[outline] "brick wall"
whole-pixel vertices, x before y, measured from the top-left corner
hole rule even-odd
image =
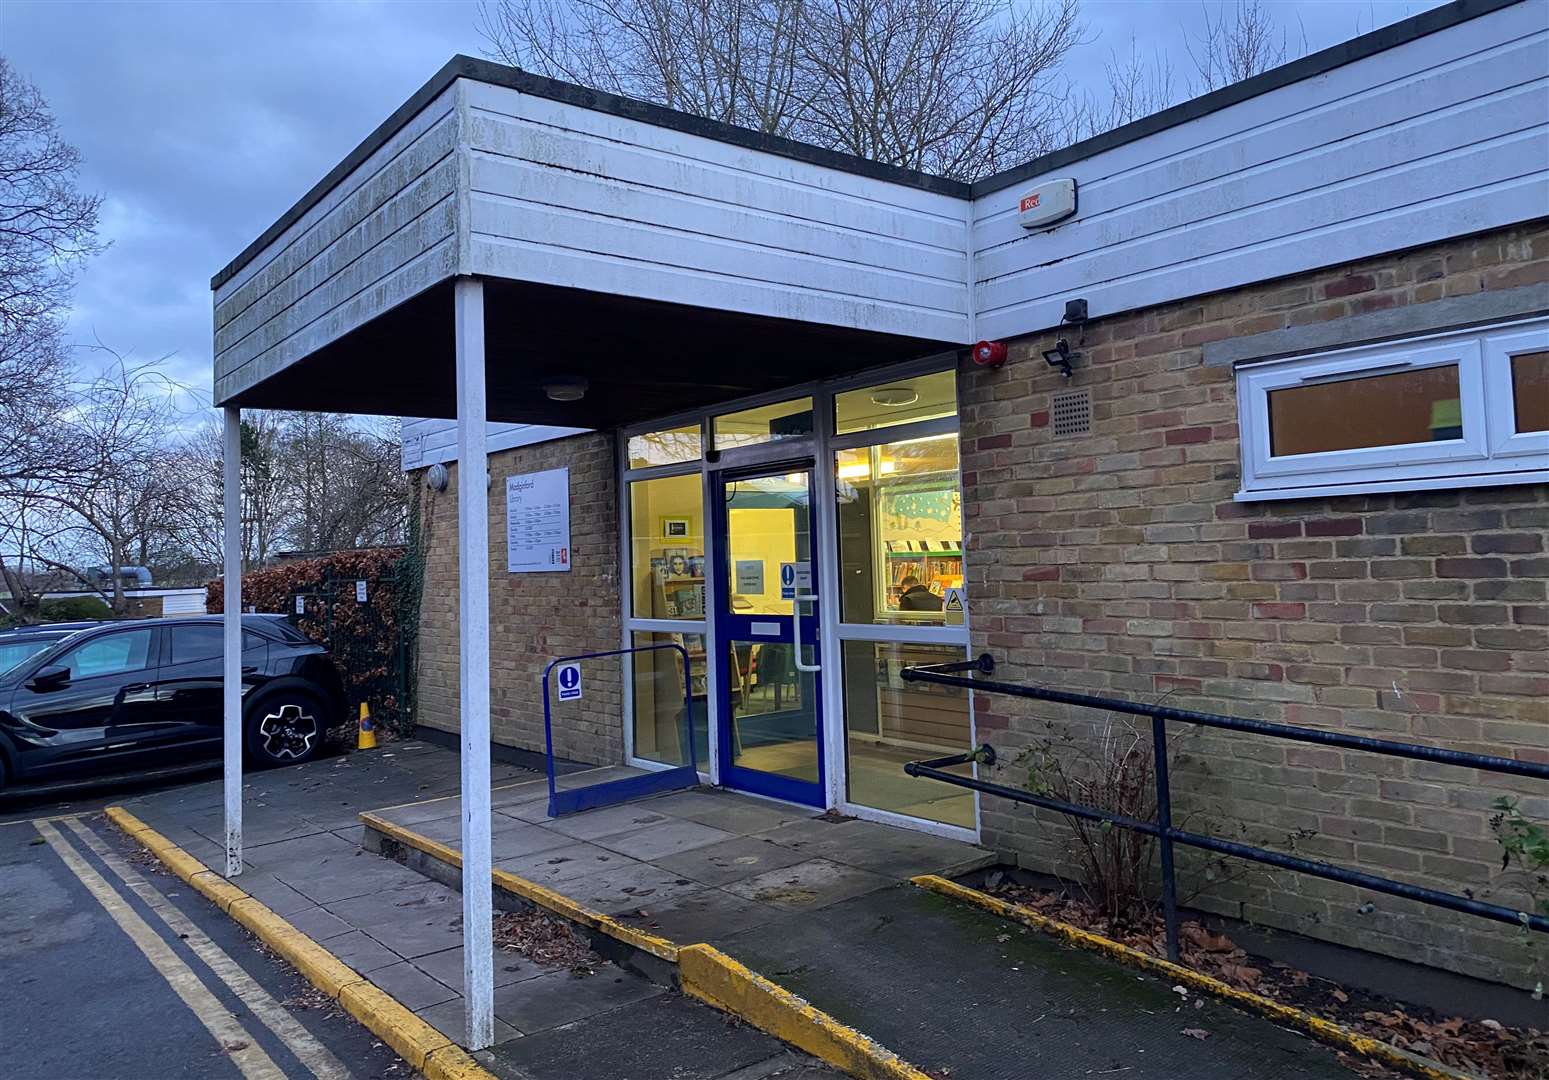
[[[542,752],[544,745],[540,676],[554,657],[617,649],[620,641],[620,598],[618,574],[618,497],[613,438],[608,434],[592,433],[491,455],[490,530],[491,731],[496,743]],[[458,646],[457,471],[454,463],[446,493],[423,489],[426,565],[420,633],[419,702],[421,723],[443,730],[459,730]],[[571,571],[560,573],[508,573],[505,534],[505,481],[508,476],[560,467],[570,468]],[[555,704],[555,742],[557,754],[576,760],[604,765],[623,760],[622,703],[618,660],[598,660],[583,664],[584,696],[580,703]]]
[[[1202,364],[1203,343],[1447,296],[1549,280],[1549,226],[1538,224],[1096,322],[1088,325],[1072,388],[1091,388],[1095,416],[1090,436],[1055,438],[1049,426],[1050,395],[1068,385],[1040,359],[1053,335],[1016,341],[1003,370],[967,369],[961,377],[965,523],[974,646],[994,653],[1011,679],[1247,716],[1549,762],[1548,493],[1543,485],[1238,504],[1239,433],[1232,371]],[[1420,763],[1221,734],[1186,735],[1179,725],[1173,751],[1174,786],[1188,827],[1518,906],[1525,898],[1497,881],[1501,854],[1489,831],[1490,804],[1499,794],[1518,793],[1529,816],[1549,821],[1547,785]],[[1233,915],[1469,973],[1530,986],[1532,976],[1517,932],[1302,876],[1259,873],[1207,888],[1196,903]],[[1080,741],[1093,733],[1056,707],[997,697],[976,702],[977,732],[1011,759],[1049,735]],[[1063,824],[1000,801],[985,800],[984,841],[1035,869],[1070,869]],[[1026,760],[999,769],[1002,782],[1027,782]]]

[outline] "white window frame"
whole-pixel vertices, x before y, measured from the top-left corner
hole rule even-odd
[[[1244,366],[1237,370],[1238,417],[1241,440],[1242,486],[1235,499],[1245,501],[1527,483],[1549,479],[1549,432],[1517,433],[1509,363],[1511,355],[1549,349],[1549,319],[1437,335]],[[1458,439],[1320,453],[1276,456],[1271,453],[1269,403],[1272,392],[1317,382],[1342,381],[1452,364],[1458,368],[1462,436]]]
[[[1497,458],[1537,455],[1541,459],[1549,454],[1549,432],[1517,432],[1515,399],[1510,367],[1513,356],[1530,352],[1549,351],[1549,319],[1539,325],[1509,333],[1499,333],[1488,336],[1484,343],[1484,362],[1490,375],[1486,380],[1486,393],[1491,435],[1491,456]]]

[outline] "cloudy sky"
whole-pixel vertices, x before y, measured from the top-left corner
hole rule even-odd
[[[41,88],[66,135],[85,155],[83,184],[105,196],[100,234],[112,244],[80,277],[69,330],[73,343],[100,341],[142,360],[169,355],[169,372],[207,397],[210,380],[210,279],[454,53],[481,54],[476,0],[333,0],[277,2],[75,3],[68,0],[7,0],[0,4],[0,49],[17,69]],[[1071,76],[1098,89],[1110,50],[1128,51],[1131,36],[1144,54],[1159,53],[1182,74],[1191,69],[1184,42],[1203,25],[1200,0],[1083,0],[1089,42],[1070,58]],[[1313,51],[1434,6],[1440,0],[1270,0],[1269,5],[1299,43]],[[97,362],[82,349],[81,364]]]

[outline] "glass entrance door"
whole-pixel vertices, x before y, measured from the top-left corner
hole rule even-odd
[[[726,786],[816,806],[825,806],[821,694],[818,652],[818,608],[811,465],[764,466],[758,470],[721,474],[712,504],[717,539],[718,610],[716,655],[719,663],[721,781]]]

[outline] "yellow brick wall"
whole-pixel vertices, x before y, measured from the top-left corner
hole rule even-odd
[[[961,377],[965,524],[974,646],[993,653],[1010,679],[1184,707],[1549,762],[1548,490],[1543,485],[1238,503],[1239,447],[1233,372],[1201,361],[1206,342],[1467,293],[1549,281],[1549,227],[1541,223],[1090,323],[1069,384],[1040,358],[1053,334],[1015,341],[1002,370],[966,368]],[[1185,827],[1519,907],[1527,898],[1499,881],[1501,853],[1488,827],[1493,799],[1513,793],[1537,821],[1549,820],[1549,785],[1455,768],[1220,733],[1190,735],[1175,725],[1173,773]],[[1199,903],[1245,918],[1469,973],[1532,985],[1518,933],[1304,876],[1256,873],[1227,887],[1207,884]],[[985,842],[1041,871],[1072,866],[1061,824],[1001,801],[985,801]],[[1011,761],[1077,717],[1023,699],[979,699],[977,731]],[[1055,438],[1050,425],[1051,395],[1068,387],[1091,389],[1094,417],[1090,436]],[[1002,768],[1001,781],[1027,783],[1027,761]]]

